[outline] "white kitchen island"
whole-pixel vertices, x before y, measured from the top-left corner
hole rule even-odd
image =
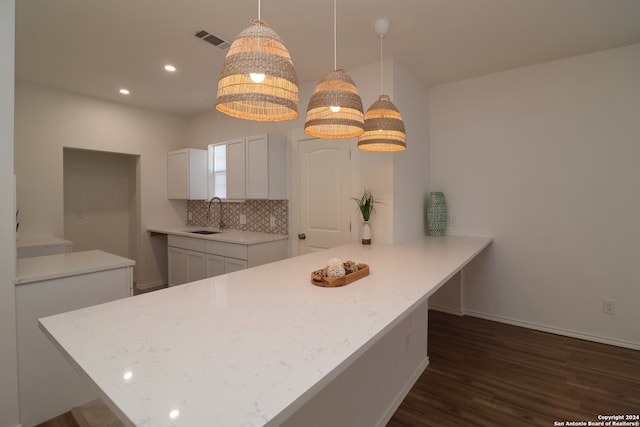
[[[369,427],[385,423],[428,363],[426,352],[427,298],[492,242],[488,237],[426,237],[395,245],[347,245],[106,304],[40,319],[41,328],[95,387],[103,399],[126,425],[147,426],[331,426]],[[322,288],[310,284],[310,273],[334,257],[369,264],[370,275],[342,288]]]

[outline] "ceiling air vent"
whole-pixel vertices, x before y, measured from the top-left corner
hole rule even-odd
[[[202,30],[195,33],[195,37],[199,38],[199,39],[211,44],[221,50],[226,50],[230,47],[231,43],[216,36],[204,30]]]

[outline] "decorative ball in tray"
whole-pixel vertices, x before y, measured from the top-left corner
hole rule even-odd
[[[338,287],[346,285],[366,276],[369,274],[369,266],[366,264],[349,261],[342,262],[341,259],[333,258],[328,261],[327,267],[311,272],[311,283],[317,286],[326,287]]]

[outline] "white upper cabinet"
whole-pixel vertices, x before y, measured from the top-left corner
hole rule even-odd
[[[238,138],[240,139],[231,140],[226,143],[227,149],[227,199],[245,199],[245,142],[244,138]]]
[[[277,136],[264,134],[242,138],[209,145],[209,197],[217,196],[223,199],[267,199],[278,200],[287,199],[287,158],[287,144],[284,138]]]
[[[246,138],[246,199],[266,199],[279,200],[287,198],[286,185],[286,140],[278,136],[263,134]]]
[[[190,148],[172,151],[168,153],[167,168],[167,198],[174,199],[203,200],[207,198],[207,150],[193,149]]]

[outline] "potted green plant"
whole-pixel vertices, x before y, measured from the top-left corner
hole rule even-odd
[[[381,203],[374,196],[371,190],[370,190],[365,187],[362,196],[359,198],[352,198],[356,203],[362,215],[364,221],[362,231],[362,244],[367,245],[371,244],[371,232],[370,228],[369,223],[371,216],[375,211],[375,204]]]

